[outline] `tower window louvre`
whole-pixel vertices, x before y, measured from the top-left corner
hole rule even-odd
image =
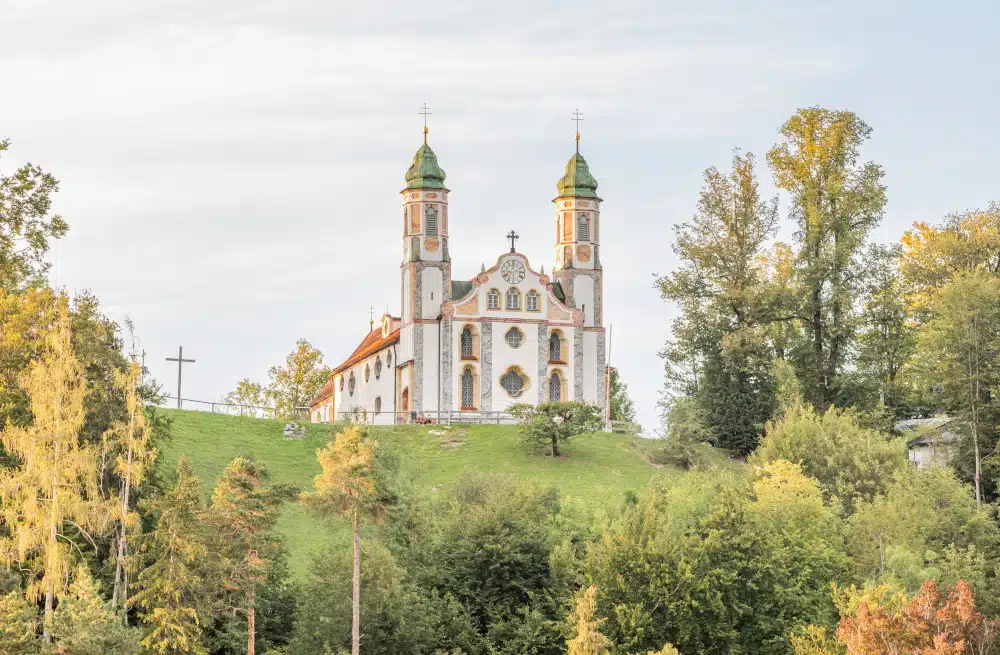
[[[437,213],[434,207],[428,206],[426,210],[426,235],[431,236],[436,236],[438,233]]]
[[[578,217],[577,236],[577,240],[589,240],[589,221],[586,213],[580,213]]]

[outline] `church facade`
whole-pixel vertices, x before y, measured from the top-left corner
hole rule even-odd
[[[554,264],[549,275],[533,268],[524,254],[516,251],[516,234],[510,233],[511,249],[470,279],[453,277],[449,235],[448,196],[444,172],[428,144],[426,127],[423,142],[406,174],[402,195],[400,289],[401,315],[384,315],[348,358],[333,370],[330,380],[310,405],[312,422],[329,422],[351,415],[371,423],[467,420],[499,421],[513,404],[576,400],[607,407],[606,335],[603,312],[603,272],[600,261],[600,204],[596,182],[577,147],[557,185],[554,212]]]

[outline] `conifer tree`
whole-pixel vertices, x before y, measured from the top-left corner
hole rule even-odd
[[[81,565],[75,569],[68,593],[60,602],[53,615],[50,628],[52,637],[55,641],[55,654],[60,655],[137,655],[142,652],[139,642],[141,636],[137,629],[125,627],[115,618],[114,614],[101,597],[99,587],[85,566]]]
[[[182,457],[176,466],[177,480],[167,493],[145,502],[144,506],[156,520],[156,528],[146,539],[144,557],[152,562],[137,575],[138,590],[129,603],[141,608],[140,618],[147,627],[148,632],[142,643],[145,648],[160,655],[203,655],[207,652],[201,643],[206,597],[206,580],[199,562],[208,555],[203,528],[204,512],[202,508],[199,479],[194,476],[187,460]]]
[[[47,346],[42,358],[31,365],[21,379],[21,385],[30,396],[33,424],[27,427],[8,425],[0,434],[0,442],[20,463],[19,467],[7,470],[0,480],[0,516],[9,533],[0,540],[0,558],[7,563],[19,562],[32,572],[26,590],[29,602],[44,597],[45,619],[44,636],[49,641],[48,624],[52,617],[56,600],[65,592],[70,560],[68,529],[81,532],[103,525],[108,510],[99,495],[95,451],[80,442],[79,433],[84,420],[85,381],[72,349],[68,311],[64,297],[61,301],[56,326],[47,337]]]
[[[0,597],[0,653],[7,655],[29,655],[38,652],[37,633],[38,622],[37,617],[37,609],[26,601],[20,590],[14,590]]]
[[[221,476],[213,494],[211,510],[213,527],[218,539],[218,551],[225,559],[223,566],[223,584],[234,600],[231,608],[246,614],[248,635],[247,648],[248,655],[255,655],[257,595],[268,579],[275,558],[281,547],[281,541],[274,531],[282,503],[289,494],[288,487],[271,484],[266,465],[250,457],[238,457],[229,464]]]
[[[362,513],[379,514],[383,509],[377,501],[375,482],[375,444],[365,439],[359,427],[352,425],[339,434],[326,448],[317,451],[317,456],[323,472],[314,479],[315,492],[305,495],[304,499],[322,510],[338,512],[351,517],[353,524],[353,584],[352,607],[352,655],[360,655],[360,518]]]
[[[119,606],[125,606],[128,595],[127,575],[123,567],[127,554],[127,534],[138,526],[138,515],[132,508],[132,499],[134,491],[141,483],[147,469],[155,459],[156,454],[150,445],[150,428],[139,391],[142,373],[140,365],[133,360],[125,371],[114,370],[114,385],[124,396],[127,419],[114,424],[105,437],[117,446],[118,454],[115,464],[115,472],[121,481],[120,504],[117,510],[118,537],[112,608],[117,613]]]
[[[605,655],[614,644],[610,639],[600,632],[600,627],[606,619],[596,618],[596,598],[597,590],[596,586],[592,585],[580,592],[576,599],[576,607],[569,617],[569,621],[576,624],[577,632],[575,637],[567,641],[567,655]]]

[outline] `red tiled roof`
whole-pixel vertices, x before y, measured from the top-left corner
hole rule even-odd
[[[309,406],[312,407],[318,404],[332,395],[334,388],[334,383],[332,375],[326,383],[321,389],[315,398],[311,401]]]
[[[362,341],[352,354],[341,364],[332,371],[331,375],[335,375],[349,368],[358,362],[386,347],[399,341],[400,329],[394,331],[384,338],[381,335],[381,328],[376,328],[369,333]]]

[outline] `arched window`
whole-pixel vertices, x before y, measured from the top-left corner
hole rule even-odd
[[[355,376],[352,370],[350,374],[348,382],[348,387],[349,395],[353,396],[355,389],[356,385]]]
[[[474,359],[473,342],[473,336],[471,327],[467,326],[462,330],[460,338],[461,356],[464,359]]]
[[[404,413],[409,410],[409,388],[404,388],[401,394],[401,409]]]
[[[549,360],[552,362],[561,362],[561,349],[562,341],[558,332],[553,332],[550,337],[549,344]]]
[[[374,369],[376,380],[380,379],[380,375],[382,370],[382,362],[381,357],[377,357],[374,365]]]
[[[505,306],[506,310],[520,310],[520,293],[516,287],[510,287],[506,293],[506,302]]]
[[[368,382],[370,378],[370,367],[367,363],[366,365],[364,378],[365,376],[365,383],[369,383]]]
[[[340,376],[339,384],[340,388],[340,391],[342,392],[344,391],[345,381],[343,376]]]
[[[565,246],[564,249],[563,265],[566,267],[572,267],[572,246]]]
[[[374,410],[376,414],[380,413],[381,411],[381,404],[382,404],[380,395],[379,396],[375,398],[374,405]]]
[[[475,385],[475,377],[471,369],[468,366],[463,372],[461,378],[461,401],[462,409],[475,409],[474,399]]]
[[[553,372],[550,378],[549,387],[549,402],[561,402],[561,378],[558,372]]]
[[[492,310],[500,310],[500,292],[495,289],[491,289],[487,294],[487,309]]]
[[[392,354],[393,353],[389,352],[386,357],[386,366],[391,368],[392,364]]]
[[[511,367],[500,379],[500,386],[512,397],[517,397],[521,395],[525,386],[525,381],[521,374],[515,369]]]
[[[580,213],[578,217],[577,232],[577,240],[589,240],[589,221],[586,213]]]
[[[524,338],[523,332],[516,327],[512,327],[505,333],[505,340],[511,348],[518,348],[522,345]]]
[[[428,206],[426,209],[426,235],[431,236],[436,236],[438,233],[437,212],[433,206]]]
[[[530,290],[526,296],[526,309],[529,311],[540,311],[539,302],[539,294],[534,290]]]

